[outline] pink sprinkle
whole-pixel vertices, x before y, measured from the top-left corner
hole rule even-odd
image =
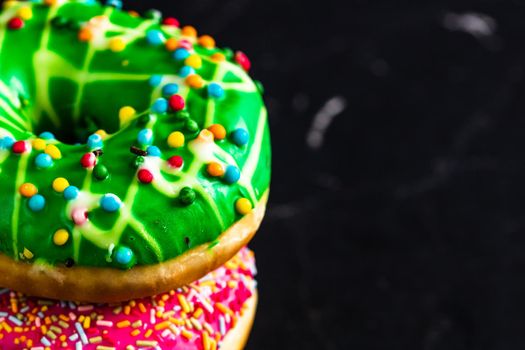
[[[76,225],[80,226],[86,223],[88,217],[87,210],[83,208],[74,208],[72,212],[72,219]]]
[[[185,48],[183,49],[191,50],[193,48],[193,44],[187,40],[180,40],[178,44],[179,48]]]

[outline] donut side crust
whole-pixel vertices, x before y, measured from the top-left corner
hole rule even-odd
[[[15,260],[0,253],[0,286],[12,289],[28,295],[52,299],[69,300],[80,302],[101,303],[120,302],[159,294],[186,285],[199,279],[224,264],[252,239],[260,225],[264,216],[268,195],[267,190],[259,202],[252,211],[239,220],[219,236],[215,246],[208,243],[196,247],[173,259],[155,265],[137,266],[129,270],[120,270],[109,268],[93,268],[77,266],[69,267],[55,267],[39,264],[32,264]]]
[[[247,300],[244,306],[244,312],[233,329],[228,332],[222,342],[222,344],[218,349],[225,350],[243,350],[245,347],[249,337],[254,321],[257,307],[258,297],[257,291],[251,298]]]

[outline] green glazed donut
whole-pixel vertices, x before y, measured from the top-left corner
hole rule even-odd
[[[260,224],[269,188],[271,154],[269,133],[261,86],[248,77],[250,62],[242,52],[216,48],[214,38],[198,35],[192,26],[180,27],[175,19],[150,11],[144,17],[93,1],[46,0],[27,2],[6,1],[0,16],[0,265],[15,267],[34,283],[46,284],[48,279],[69,288],[67,270],[76,271],[80,280],[87,271],[93,271],[92,283],[109,270],[118,276],[140,269],[180,261],[162,273],[184,275],[196,279],[234,255],[240,247],[214,251],[214,246],[220,246],[224,234],[230,231],[228,242],[235,241],[235,227],[245,227],[241,239],[246,243]],[[4,286],[47,297],[69,297],[94,301],[105,297],[94,297],[89,292],[61,293],[21,287],[12,277],[0,280]],[[200,253],[214,255],[200,260],[200,270],[189,273],[182,258],[198,248]],[[122,299],[139,295],[118,291],[113,299]],[[169,288],[157,285],[142,294]],[[40,276],[32,281],[30,274]]]

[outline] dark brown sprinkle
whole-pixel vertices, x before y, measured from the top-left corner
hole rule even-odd
[[[130,149],[131,153],[132,153],[139,156],[147,156],[147,152],[137,147],[133,146],[131,146]]]
[[[186,236],[184,239],[185,244],[188,246],[190,245],[190,238]]]
[[[66,258],[65,265],[65,266],[69,268],[74,266],[74,260],[72,258],[68,258],[67,260]]]
[[[102,149],[98,149],[91,152],[97,157],[99,157],[103,155],[103,153]]]

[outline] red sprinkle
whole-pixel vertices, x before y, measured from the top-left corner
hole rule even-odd
[[[29,151],[29,146],[27,142],[25,141],[18,141],[14,143],[12,147],[12,151],[17,154],[21,154],[26,152]]]
[[[183,163],[183,158],[180,156],[174,156],[168,159],[168,163],[171,167],[178,168],[182,167]]]
[[[179,27],[180,27],[180,22],[176,19],[172,17],[168,17],[163,20],[163,24],[168,26]]]
[[[185,101],[184,100],[181,96],[176,94],[170,97],[169,102],[170,107],[175,111],[179,111],[184,109],[185,105]]]
[[[235,59],[238,64],[246,71],[248,72],[249,71],[251,67],[251,63],[247,55],[240,51],[238,51],[235,55]]]
[[[18,17],[15,17],[10,20],[9,19],[8,25],[9,29],[17,30],[23,28],[25,24],[23,20],[22,19]]]
[[[90,152],[83,155],[80,161],[81,165],[85,168],[91,168],[95,166],[97,162],[97,158],[95,154]]]
[[[140,182],[143,183],[148,184],[152,182],[153,180],[153,175],[149,170],[145,169],[140,169],[137,175]]]

